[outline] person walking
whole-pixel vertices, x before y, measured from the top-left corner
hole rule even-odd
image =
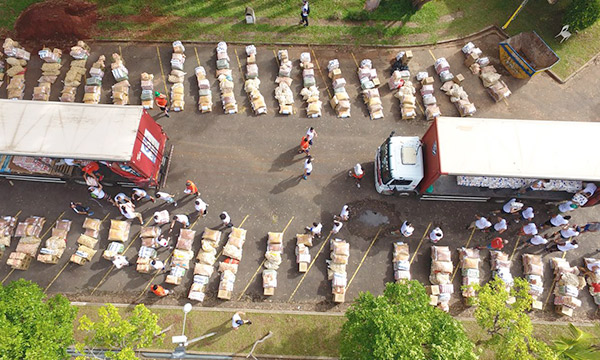
[[[312,236],[316,238],[320,238],[321,236],[322,229],[322,225],[321,223],[313,222],[312,226],[307,226],[305,229],[309,232],[310,232]]]
[[[395,230],[391,232],[391,234],[397,236],[401,234],[403,236],[408,238],[409,237],[413,234],[415,229],[414,228],[412,224],[408,221],[404,221],[402,225],[400,230]]]
[[[475,215],[475,216],[477,220],[473,221],[467,228],[467,230],[475,229],[476,228],[483,231],[484,232],[489,232],[490,228],[492,224],[487,218],[477,215]]]
[[[443,237],[443,232],[441,228],[437,227],[431,231],[431,232],[429,236],[430,240],[435,244],[439,242]]]
[[[231,221],[231,219],[228,213],[224,211],[219,216],[222,222],[222,227],[225,227],[230,228],[234,226]]]
[[[153,259],[150,263],[151,266],[154,270],[161,271],[165,270],[165,265],[162,261],[157,259]]]
[[[508,244],[508,240],[504,240],[499,237],[495,237],[487,247],[478,246],[477,249],[481,250],[482,249],[486,248],[490,250],[496,250],[501,251],[506,244]]]
[[[126,219],[131,220],[137,218],[143,226],[143,220],[142,216],[140,212],[136,212],[133,207],[129,204],[122,204],[118,207],[121,213]]]
[[[132,201],[125,193],[121,192],[117,194],[116,194],[114,198],[114,202],[118,205],[125,204],[130,204],[134,206],[135,206]]]
[[[113,205],[115,205],[115,203],[111,197],[111,196],[106,193],[103,189],[103,186],[99,183],[98,182],[97,186],[89,186],[88,189],[90,195],[93,199],[100,200],[104,200],[108,202]]]
[[[548,241],[544,236],[537,234],[531,238],[527,240],[526,245],[531,245],[535,246],[540,245],[545,245],[549,242]]]
[[[306,181],[311,174],[313,169],[313,164],[314,159],[313,157],[309,155],[307,159],[305,160],[304,165],[304,173],[302,177]]]
[[[300,146],[298,152],[299,154],[304,152],[307,156],[310,156],[310,142],[308,136],[303,136],[301,140]]]
[[[563,253],[578,248],[578,243],[576,239],[574,239],[570,241],[564,240],[560,242],[555,242],[548,247],[544,249],[548,252],[562,251]]]
[[[161,211],[156,211],[153,215],[153,219],[156,225],[162,225],[168,223],[170,218],[169,213],[166,209]]]
[[[173,222],[178,222],[183,225],[184,228],[188,228],[190,225],[189,219],[187,215],[181,214],[177,214],[173,216]]]
[[[305,24],[304,25],[304,26],[308,26],[308,17],[310,13],[310,9],[309,5],[308,0],[303,0],[303,4],[301,8],[301,19],[299,25]]]
[[[563,216],[562,214],[557,214],[552,217],[546,222],[542,225],[542,230],[549,227],[556,227],[563,226],[568,224],[570,219],[571,219],[571,216],[567,215]]]
[[[334,235],[338,234],[342,227],[343,227],[343,223],[341,221],[335,220],[333,222],[333,227],[330,233],[333,235]]]
[[[79,202],[70,202],[70,206],[76,214],[92,216],[94,212],[90,210],[90,207],[86,206]]]
[[[160,192],[160,191],[155,193],[156,199],[160,199],[165,201],[165,202],[169,204],[173,204],[176,208],[177,205],[177,201],[175,199],[173,194],[165,193],[167,192]]]
[[[355,179],[355,183],[358,188],[362,187],[361,186],[361,181],[364,176],[364,172],[360,163],[357,163],[352,170],[350,170],[348,174],[350,178],[351,177]]]
[[[582,228],[580,228],[578,226],[577,231],[579,231],[580,233],[591,232],[596,232],[600,231],[600,222],[593,222],[585,224]]]
[[[344,205],[341,211],[339,216],[334,215],[334,219],[342,221],[348,221],[349,219],[350,214],[349,207],[348,205]]]
[[[133,188],[132,190],[131,199],[134,201],[139,201],[143,199],[149,200],[150,201],[154,203],[156,201],[153,197],[148,194],[146,190],[138,188]]]
[[[499,233],[500,234],[504,233],[507,229],[508,226],[507,221],[503,218],[499,217],[497,218],[498,222],[493,226],[492,230]]]
[[[536,224],[532,222],[529,222],[522,227],[519,233],[519,235],[532,235],[530,236],[536,235],[538,234],[538,230]]]
[[[187,180],[186,183],[186,188],[183,192],[187,195],[199,196],[200,194],[197,187],[194,182],[190,181],[192,180]]]
[[[168,295],[172,292],[170,290],[166,289],[160,285],[156,284],[155,284],[151,286],[151,290],[155,295],[159,297],[163,297]]]
[[[309,145],[313,146],[313,139],[316,137],[318,137],[318,135],[314,127],[310,127],[307,131],[306,133],[306,137],[308,137]]]
[[[567,201],[560,203],[558,206],[558,210],[560,214],[563,214],[574,210],[578,208],[579,206],[571,201]]]
[[[549,239],[556,241],[561,238],[564,240],[567,240],[571,238],[576,237],[580,235],[580,231],[577,231],[577,227],[578,226],[575,225],[571,226],[565,226],[560,230],[556,232],[549,236]]]
[[[196,211],[203,217],[206,217],[208,204],[203,201],[200,197],[197,197],[194,202],[194,206]]]
[[[234,330],[238,330],[241,326],[246,325],[250,325],[253,323],[249,320],[243,320],[241,316],[246,315],[245,312],[239,311],[232,316],[232,327]]]
[[[534,210],[532,207],[527,207],[526,209],[521,212],[522,218],[527,221],[532,221],[535,215]]]
[[[164,112],[164,115],[168,118],[170,117],[168,107],[168,100],[165,94],[163,94],[157,91],[156,90],[154,94],[155,96],[155,102],[159,109]]]

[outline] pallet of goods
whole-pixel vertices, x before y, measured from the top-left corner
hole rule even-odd
[[[295,251],[296,257],[296,261],[298,265],[299,272],[303,273],[306,272],[311,261],[311,257],[309,249],[313,244],[313,238],[312,234],[297,234],[296,236],[297,242]]]
[[[136,261],[136,270],[141,273],[151,273],[153,269],[150,263],[152,260],[157,258],[157,249],[159,246],[158,241],[161,234],[161,230],[159,226],[142,226],[140,233],[140,236],[142,244],[138,252],[138,257]]]
[[[348,263],[349,255],[349,243],[340,239],[330,239],[330,255],[331,259],[327,260],[328,268],[328,279],[332,281],[332,287],[333,301],[336,303],[343,303],[345,300],[347,281],[347,276],[346,267]]]
[[[528,282],[530,287],[529,292],[533,299],[532,309],[543,310],[543,304],[540,300],[544,290],[543,285],[543,275],[544,271],[543,262],[541,255],[523,254],[522,258],[525,278]]]
[[[280,106],[279,114],[288,115],[293,114],[293,106],[294,102],[293,93],[291,89],[292,80],[291,75],[292,67],[292,63],[289,58],[288,51],[286,50],[278,50],[277,56],[279,63],[279,70],[278,75],[275,81],[278,85],[275,89],[275,96]]]
[[[14,233],[15,229],[17,225],[17,218],[12,216],[4,216],[0,218],[0,258],[2,257],[6,248],[10,246],[12,237]]]
[[[411,51],[400,51],[396,56],[392,66],[392,73],[388,83],[388,85],[395,98],[400,99],[401,119],[406,120],[411,120],[416,118],[416,98],[415,96],[416,90],[413,84],[410,80],[411,75],[408,64],[413,56]]]
[[[123,59],[119,54],[113,52],[112,56],[111,71],[113,76],[116,83],[112,87],[112,94],[113,104],[118,105],[125,105],[129,104],[129,92],[130,84],[128,80],[128,69],[125,67]]]
[[[184,95],[184,82],[186,73],[182,70],[185,62],[185,48],[181,42],[182,41],[176,41],[172,43],[173,51],[171,61],[171,67],[172,69],[168,77],[168,81],[173,84],[171,87],[171,110],[176,112],[183,111],[185,106]]]
[[[110,242],[107,248],[103,253],[103,258],[107,260],[112,261],[116,255],[121,255],[124,251],[125,247],[124,242],[128,241],[131,227],[131,223],[127,221],[115,220],[111,220],[111,226],[109,231],[108,240]]]
[[[37,261],[49,264],[56,264],[62,256],[66,248],[67,236],[72,224],[70,220],[63,219],[65,220],[57,220],[55,226],[51,231],[51,237],[46,240],[44,247],[42,247],[37,257]]]
[[[409,246],[403,242],[397,242],[393,244],[393,261],[394,279],[396,283],[401,283],[408,280],[411,280],[410,268],[409,253]]]
[[[98,219],[87,218],[84,220],[83,229],[85,229],[84,234],[81,234],[77,240],[78,248],[75,253],[71,256],[70,261],[80,265],[83,265],[92,259],[97,252],[96,247],[98,240],[101,227],[102,221]]]
[[[10,254],[6,263],[14,269],[21,270],[27,270],[35,257],[41,244],[40,234],[45,223],[45,218],[43,217],[32,216],[27,218],[25,221],[18,223],[15,232],[15,237],[21,237],[14,252]]]
[[[59,99],[62,102],[75,102],[78,87],[80,86],[86,72],[86,63],[89,56],[90,49],[88,45],[82,41],[78,41],[77,45],[71,47],[70,55],[73,59],[70,64],[70,67],[63,82],[65,83]]]
[[[207,290],[208,283],[214,271],[214,265],[216,261],[217,249],[221,241],[222,232],[208,228],[205,228],[202,236],[201,247],[196,257],[197,262],[194,267],[194,274],[193,281],[188,296],[189,299],[202,302],[205,298]],[[235,274],[237,273],[237,264],[222,262],[219,267],[219,273],[227,269],[231,271]]]
[[[477,296],[474,286],[480,284],[480,270],[479,272],[480,255],[479,250],[475,248],[467,248],[463,247],[458,249],[462,276],[462,295],[467,306],[471,306],[475,297]]]
[[[199,90],[199,98],[198,102],[199,110],[203,113],[211,112],[213,104],[212,99],[212,92],[210,89],[210,83],[206,76],[206,71],[203,66],[199,66],[195,68],[195,73]]]
[[[569,264],[568,261],[562,258],[551,258],[551,265],[555,276],[554,303],[556,312],[562,315],[572,317],[574,310],[582,306],[582,302],[578,299],[579,291],[585,287],[586,283],[585,279],[581,276],[578,268]]]
[[[265,269],[262,273],[264,294],[266,296],[270,296],[274,295],[275,288],[277,287],[277,271],[282,261],[283,241],[283,233],[279,232],[269,232],[267,242],[267,250],[265,254],[265,260],[264,265]]]
[[[505,82],[501,80],[501,75],[497,73],[496,68],[490,64],[489,58],[482,55],[482,51],[471,42],[468,42],[462,49],[465,59],[464,63],[474,75],[478,75],[480,78],[484,87],[489,95],[493,98],[495,102],[498,102],[509,97],[511,93]]]
[[[514,279],[510,271],[511,266],[512,262],[509,258],[508,254],[500,251],[490,251],[492,278],[498,277],[502,280],[505,285],[506,289],[509,293],[514,283]],[[508,303],[511,303],[515,301],[515,297],[509,297]]]
[[[248,96],[253,110],[256,115],[265,114],[267,113],[267,109],[264,97],[260,92],[259,88],[260,84],[260,80],[258,77],[258,67],[256,63],[256,47],[253,45],[247,45],[246,50],[247,57],[246,64],[246,71],[244,89]]]
[[[302,68],[303,84],[303,88],[300,93],[303,99],[307,104],[306,112],[308,118],[312,118],[321,117],[322,101],[320,101],[320,93],[318,87],[316,86],[315,69],[314,65],[311,61],[310,53],[304,51],[300,56],[300,67]]]
[[[7,86],[7,98],[13,100],[22,100],[23,98],[25,86],[25,74],[27,66],[27,63],[30,59],[30,53],[25,50],[19,43],[10,38],[6,38],[3,44],[3,49],[4,53],[7,57],[5,61],[9,68],[4,72],[9,78],[9,82]]]
[[[228,240],[223,250],[223,255],[228,258],[223,262],[231,264],[235,264],[236,271],[227,267],[219,267],[219,271],[221,271],[220,280],[217,297],[226,300],[230,300],[232,295],[234,284],[236,279],[237,267],[242,258],[242,249],[246,239],[246,230],[234,227],[228,238]]]
[[[342,76],[341,70],[339,67],[339,63],[338,59],[334,59],[328,62],[328,75],[332,82],[332,86],[334,91],[334,95],[330,101],[330,104],[337,114],[338,118],[347,118],[351,116],[349,96],[345,88],[346,80]]]
[[[434,66],[435,70],[443,84],[441,89],[446,95],[450,97],[450,101],[455,105],[461,117],[472,116],[476,111],[475,105],[469,101],[468,95],[460,84],[462,83],[462,76],[454,76],[450,71],[450,66],[447,60],[443,57],[436,60]]]
[[[358,75],[362,91],[363,99],[369,111],[370,116],[372,120],[383,118],[383,108],[379,92],[377,88],[380,84],[380,81],[377,75],[376,69],[372,68],[372,61],[369,59],[363,59],[360,64],[358,70]]]
[[[153,86],[154,75],[143,72],[141,75],[141,90],[142,88],[141,97],[141,103],[144,109],[148,110],[153,108],[154,102],[154,84]]]
[[[37,101],[48,101],[52,84],[56,81],[59,74],[60,76],[62,50],[56,48],[52,50],[48,48],[44,48],[37,53],[43,61],[42,68],[42,75],[38,80],[38,86],[34,88],[32,100]]]
[[[588,288],[590,294],[593,298],[594,302],[597,306],[600,306],[600,260],[593,258],[584,258],[584,263],[587,270],[585,274],[586,281],[589,287]]]
[[[230,59],[227,52],[227,44],[224,42],[219,42],[216,49],[217,55],[216,67],[217,67],[216,75],[221,93],[221,98],[223,109],[225,114],[235,114],[238,112],[238,108],[233,91],[234,86],[230,64]]]
[[[97,61],[93,63],[89,71],[90,77],[86,79],[86,84],[84,90],[84,95],[83,102],[87,104],[98,104],[100,101],[102,86],[102,80],[104,76],[105,66],[105,56],[101,55]]]
[[[430,304],[437,307],[446,312],[449,312],[449,302],[454,291],[454,287],[451,281],[451,276],[453,269],[453,265],[451,259],[451,253],[449,247],[445,246],[431,246],[431,253],[432,261],[431,268],[430,281],[432,285],[428,290],[430,297]]]
[[[433,120],[442,115],[436,99],[434,95],[434,78],[430,76],[428,72],[424,71],[417,73],[416,78],[421,85],[420,92],[425,110],[425,116],[427,120]]]
[[[196,231],[188,229],[181,229],[179,235],[177,243],[173,252],[170,274],[166,278],[166,283],[177,285],[181,284],[183,278],[190,266],[190,261],[194,258],[193,243],[196,233]]]

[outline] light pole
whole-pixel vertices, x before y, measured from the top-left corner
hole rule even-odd
[[[192,304],[190,303],[186,303],[183,308],[184,316],[182,332],[182,336],[185,336],[185,331],[187,314],[192,310]]]

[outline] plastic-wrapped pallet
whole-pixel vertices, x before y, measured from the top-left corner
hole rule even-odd
[[[90,77],[86,79],[85,91],[84,95],[83,102],[87,104],[98,104],[100,101],[102,80],[104,76],[105,66],[105,56],[101,55],[96,62],[93,63],[89,71]]]
[[[227,44],[224,42],[219,42],[216,47],[217,57],[216,66],[217,68],[216,75],[221,93],[221,100],[225,114],[234,114],[238,112],[238,108],[233,91],[234,85],[232,75],[232,71],[230,67],[230,59],[227,52]]]
[[[269,296],[274,295],[275,288],[277,287],[277,271],[282,261],[283,239],[283,233],[275,232],[269,232],[267,242],[267,250],[265,254],[264,270],[262,275],[263,279],[264,296]]]
[[[233,227],[232,231],[229,235],[228,240],[223,250],[223,255],[227,257],[224,261],[220,263],[219,268],[221,275],[217,297],[221,299],[230,300],[232,293],[236,277],[237,269],[242,256],[242,248],[246,238],[246,231],[245,229]]]
[[[49,99],[51,86],[56,80],[60,72],[62,51],[56,48],[52,50],[48,48],[44,48],[38,52],[38,53],[43,62],[42,67],[42,75],[38,80],[38,86],[34,88],[32,100],[37,101],[48,101]]]
[[[211,112],[213,104],[212,99],[212,93],[210,89],[210,83],[206,76],[206,72],[204,67],[200,66],[195,68],[195,73],[199,90],[199,98],[198,103],[199,109],[202,113]]]
[[[501,75],[497,73],[497,71],[494,66],[489,64],[489,58],[482,55],[482,51],[471,42],[462,47],[462,51],[465,56],[464,64],[470,69],[473,74],[479,75],[483,85],[490,96],[497,102],[510,96],[511,92],[505,83],[501,79]]]
[[[347,282],[347,276],[346,267],[348,263],[349,253],[349,243],[343,240],[335,238],[330,240],[330,253],[331,259],[327,260],[328,266],[328,279],[332,281],[332,291],[334,298],[334,302],[338,303],[342,303],[345,301],[345,297]]]
[[[462,296],[464,297],[466,305],[470,306],[472,305],[472,301],[477,295],[473,287],[480,284],[480,278],[479,267],[480,257],[479,250],[475,248],[467,248],[463,247],[458,249],[462,276]]]
[[[17,221],[16,217],[10,216],[4,216],[0,218],[0,259],[6,249],[6,248],[10,246],[12,237],[14,233],[15,229],[17,225]]]
[[[332,86],[334,90],[334,94],[329,104],[333,107],[339,118],[346,118],[351,116],[351,109],[349,96],[345,88],[346,80],[342,76],[341,70],[339,67],[339,63],[338,59],[334,59],[328,62],[328,75],[332,82]]]
[[[541,297],[544,290],[543,285],[543,261],[541,255],[523,254],[522,258],[524,270],[524,275],[530,286],[529,294],[533,297],[533,302],[532,307],[539,310],[543,310],[543,303],[539,300]]]
[[[197,262],[194,267],[194,274],[193,281],[188,296],[189,299],[202,302],[204,300],[207,290],[207,285],[214,271],[214,265],[216,261],[217,249],[221,239],[221,232],[206,227],[202,236],[201,247],[196,257]],[[236,264],[234,273],[238,272]],[[233,269],[233,266],[228,269]]]
[[[15,237],[20,237],[31,236],[40,237],[41,232],[43,227],[45,223],[45,217],[32,216],[27,218],[23,222],[19,222],[16,228],[15,233]]]
[[[141,90],[142,88],[141,97],[141,103],[144,109],[152,109],[154,102],[154,84],[153,86],[154,75],[145,72],[141,74]]]
[[[64,86],[59,100],[63,102],[74,102],[76,97],[78,87],[80,86],[86,72],[86,64],[90,49],[88,45],[82,41],[78,41],[77,45],[71,47],[70,55],[73,59],[70,64],[70,67],[63,82],[64,82]]]
[[[165,280],[166,283],[177,285],[181,284],[183,277],[189,269],[190,263],[194,256],[193,249],[193,243],[196,232],[194,230],[186,229],[181,229],[180,232],[177,243],[173,252],[172,258],[171,269]]]
[[[259,91],[260,81],[258,77],[258,67],[256,63],[256,49],[254,45],[250,45],[246,47],[247,59],[245,82],[244,89],[248,96],[253,110],[256,115],[265,114],[267,113],[267,109],[264,97]]]
[[[588,271],[585,272],[586,281],[589,287],[588,288],[590,294],[593,298],[596,305],[600,306],[600,260],[593,258],[584,258],[584,263]]]
[[[297,240],[296,249],[295,248],[296,261],[298,265],[299,272],[303,273],[306,272],[311,261],[311,257],[309,249],[313,244],[313,238],[312,234],[297,234],[296,236]]]
[[[578,299],[579,291],[585,287],[586,283],[585,279],[580,274],[579,270],[576,266],[571,267],[567,260],[560,258],[551,258],[551,266],[555,275],[554,302],[555,308],[557,313],[571,317],[574,309],[581,307],[582,302]]]
[[[316,85],[315,70],[314,65],[311,61],[310,53],[306,52],[300,54],[300,67],[302,68],[303,84],[303,88],[300,93],[303,99],[307,104],[307,117],[312,118],[321,117],[322,103],[319,98],[320,94],[319,90]]]
[[[130,84],[128,80],[128,71],[124,64],[122,57],[118,54],[114,53],[112,55],[113,62],[111,64],[111,71],[115,80],[116,84],[112,85],[112,97],[114,105],[125,105],[129,104],[129,92]]]
[[[171,71],[168,77],[168,81],[172,83],[170,100],[172,110],[176,112],[183,111],[185,106],[184,95],[185,95],[184,82],[186,73],[183,70],[186,56],[184,55],[185,49],[181,41],[175,41],[172,43],[173,51],[171,61]]]
[[[278,75],[275,81],[278,85],[275,89],[275,96],[280,106],[279,114],[288,115],[293,114],[293,106],[294,102],[293,93],[291,89],[292,77],[291,79],[292,63],[289,58],[288,51],[286,50],[279,50],[277,54],[279,62],[279,70]]]
[[[394,279],[396,283],[400,283],[411,279],[410,269],[409,252],[409,246],[403,242],[397,242],[393,244],[393,259]]]
[[[369,111],[372,120],[383,118],[383,108],[379,92],[377,88],[380,84],[376,70],[372,66],[372,61],[369,59],[362,60],[358,69],[358,75],[360,82],[362,91],[363,99]]]
[[[37,260],[44,263],[52,264],[56,264],[63,254],[66,248],[67,236],[72,223],[70,220],[63,219],[65,220],[57,220],[54,227],[51,232],[51,237],[46,240],[44,247],[42,247],[37,257]]]
[[[430,281],[433,285],[429,288],[428,288],[430,296],[430,304],[439,308],[444,311],[448,312],[451,295],[454,291],[454,288],[450,278],[453,270],[453,265],[451,259],[451,254],[450,249],[446,246],[431,246],[431,252],[432,261],[431,268]]]
[[[80,235],[77,241],[78,247],[75,253],[71,257],[69,261],[82,265],[91,260],[97,251],[95,248],[98,242],[98,237],[101,227],[102,221],[98,219],[86,218],[84,221],[83,226],[85,233]]]
[[[8,69],[4,72],[10,79],[7,88],[7,98],[10,99],[22,100],[23,98],[25,86],[25,74],[27,63],[30,59],[30,53],[25,50],[19,43],[10,38],[6,38],[3,44],[4,53],[7,57],[6,62]]]

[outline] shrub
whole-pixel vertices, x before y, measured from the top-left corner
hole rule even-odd
[[[600,17],[600,0],[572,0],[567,9],[563,18],[563,24],[567,24],[570,25],[570,30],[582,30],[594,24]]]

